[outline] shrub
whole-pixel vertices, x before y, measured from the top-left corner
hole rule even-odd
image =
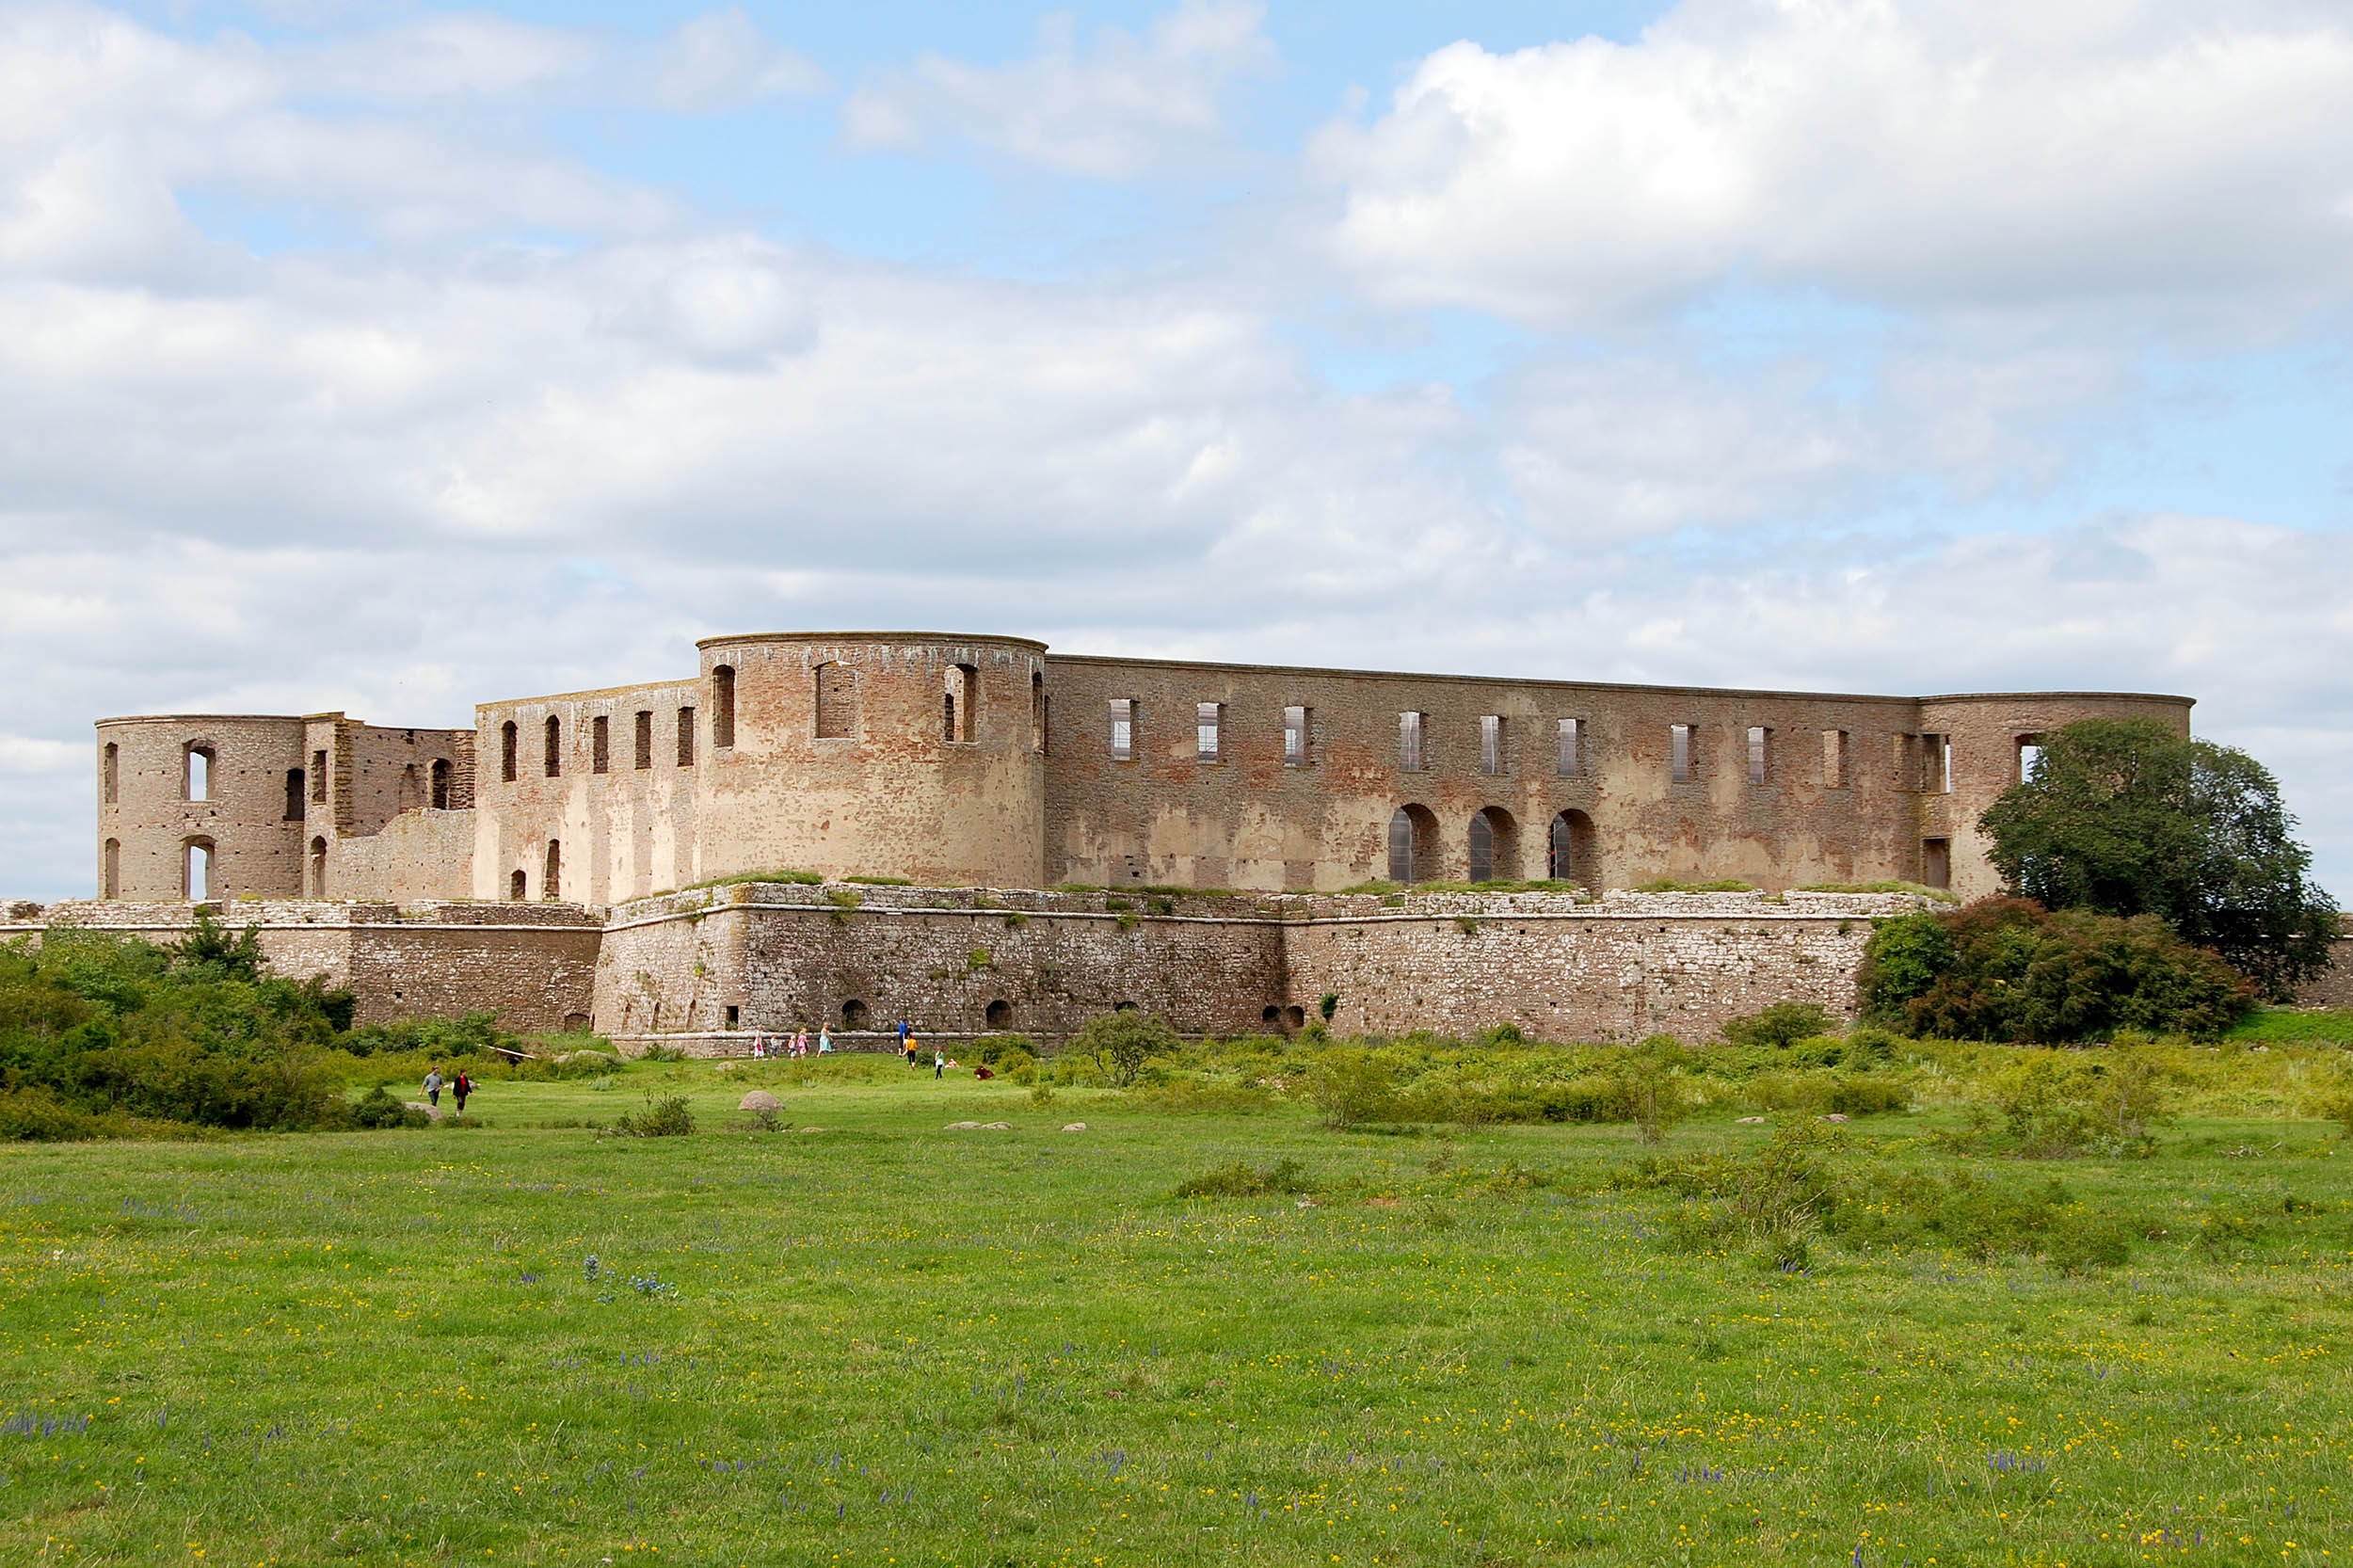
[[[1024,1068],[1034,1068],[1037,1058],[1033,1042],[1030,1037],[1019,1034],[984,1035],[973,1043],[973,1055],[977,1064],[1005,1076],[1013,1076]]]
[[[1726,1021],[1721,1030],[1723,1039],[1737,1046],[1785,1048],[1804,1038],[1827,1035],[1831,1025],[1826,1010],[1817,1003],[1789,1000],[1771,1005],[1758,1013]]]
[[[85,1141],[118,1135],[120,1129],[105,1118],[72,1105],[46,1086],[31,1085],[0,1092],[0,1142],[54,1142]]]
[[[1386,1065],[1371,1053],[1357,1048],[1336,1048],[1325,1052],[1309,1071],[1307,1088],[1327,1129],[1341,1130],[1369,1121],[1386,1120],[1397,1114],[1398,1106],[1392,1075]]]
[[[1642,1143],[1653,1145],[1662,1142],[1667,1128],[1687,1115],[1691,1101],[1682,1071],[1684,1054],[1673,1035],[1649,1036],[1624,1057],[1615,1075],[1628,1119],[1635,1124]]]
[[[1146,1060],[1175,1052],[1183,1044],[1171,1026],[1159,1016],[1131,1010],[1101,1015],[1088,1021],[1070,1040],[1074,1051],[1091,1057],[1116,1086],[1126,1087],[1134,1084]]]
[[[431,1120],[424,1112],[408,1108],[404,1101],[391,1094],[386,1086],[378,1085],[350,1107],[352,1125],[364,1129],[376,1129],[425,1127]]]
[[[2253,1003],[2253,985],[2213,953],[2185,945],[2152,915],[2127,919],[2073,911],[2052,913],[2025,900],[1981,899],[1961,910],[1907,916],[1880,922],[1858,969],[1858,985],[1866,1017],[1916,1036],[2046,1044],[2105,1040],[2122,1028],[2211,1038],[2222,1032]]]
[[[1173,1198],[1236,1197],[1305,1193],[1316,1190],[1295,1160],[1285,1156],[1269,1168],[1254,1168],[1245,1161],[1239,1160],[1215,1168],[1179,1183],[1171,1192]]]
[[[646,1137],[682,1136],[691,1134],[694,1129],[693,1119],[685,1097],[673,1096],[656,1102],[648,1096],[646,1109],[634,1117],[625,1113],[616,1120],[612,1131],[618,1136]]]

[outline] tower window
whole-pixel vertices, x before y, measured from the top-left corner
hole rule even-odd
[[[1201,702],[1196,704],[1196,738],[1198,761],[1214,762],[1221,760],[1223,704],[1215,702]]]
[[[731,665],[715,666],[712,675],[712,740],[715,748],[730,748],[734,745],[735,698],[736,672]]]
[[[1304,706],[1289,706],[1284,709],[1284,760],[1288,767],[1304,767],[1309,765],[1309,732],[1311,710]]]
[[[971,743],[978,737],[977,719],[980,687],[980,673],[976,665],[966,664],[951,665],[944,674],[943,709],[943,739],[952,743]]]
[[[284,784],[284,805],[282,821],[301,821],[305,815],[305,773],[301,767],[286,770]]]
[[[196,838],[184,840],[183,850],[183,894],[190,902],[205,902],[213,896],[213,870],[214,843],[210,839]]]
[[[1769,782],[1771,775],[1771,729],[1762,727],[1750,727],[1747,731],[1748,760],[1748,779],[1751,784],[1760,786]]]
[[[682,767],[694,765],[696,759],[696,710],[690,706],[679,708],[677,717],[677,765]]]
[[[120,844],[118,840],[108,839],[104,846],[102,880],[103,896],[108,900],[120,897]]]
[[[548,841],[545,854],[542,895],[544,899],[553,900],[560,896],[562,854],[560,841],[552,839]]]
[[[633,767],[638,770],[648,770],[652,767],[653,743],[653,713],[649,711],[640,711],[635,713],[634,728],[634,747]]]
[[[561,776],[561,722],[558,716],[552,714],[545,719],[543,757],[545,776],[549,777]]]
[[[184,793],[186,801],[202,802],[212,799],[212,772],[216,755],[209,746],[192,745],[185,749],[184,756]]]
[[[328,752],[324,749],[313,750],[310,776],[310,800],[314,804],[327,804],[328,787]],[[507,776],[511,779],[514,774],[510,765]]]
[[[120,754],[117,743],[108,742],[103,748],[102,764],[103,797],[105,804],[118,804],[120,792]]]
[[[1480,720],[1481,752],[1481,772],[1485,775],[1498,775],[1505,772],[1505,719],[1499,715],[1482,715]]]
[[[856,730],[857,716],[855,669],[844,664],[834,662],[819,665],[814,673],[815,735],[819,738],[854,738]]]
[[[1403,712],[1399,714],[1399,766],[1401,771],[1420,771],[1423,766],[1423,735],[1425,715],[1418,712]]]
[[[506,782],[515,782],[518,776],[519,727],[513,720],[504,723],[502,728],[502,779]]]
[[[1134,724],[1136,702],[1132,699],[1111,699],[1109,703],[1110,759],[1116,761],[1132,760],[1134,756]]]
[[[609,717],[598,714],[591,719],[591,760],[592,773],[601,775],[609,772]]]
[[[444,759],[437,759],[432,762],[430,770],[430,805],[433,809],[448,809],[450,805],[451,762]]]
[[[1671,763],[1673,779],[1676,782],[1688,782],[1697,777],[1699,762],[1694,727],[1688,724],[1677,724],[1671,727]]]
[[[1048,700],[1042,672],[1033,671],[1031,683],[1032,708],[1032,750],[1042,755],[1048,751]]]
[[[1850,733],[1842,729],[1827,729],[1822,732],[1824,753],[1823,767],[1824,789],[1844,789],[1850,786]]]

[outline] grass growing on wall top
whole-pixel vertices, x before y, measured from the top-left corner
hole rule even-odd
[[[1862,883],[1821,883],[1806,885],[1790,890],[1821,893],[1908,893],[1923,896],[1948,904],[1960,904],[1959,896],[1948,889],[1937,888],[1915,883],[1900,881],[1881,881]]]
[[[2271,1108],[2342,1052],[2218,1049],[2145,1158],[2016,1159],[1962,1104],[2023,1064],[2107,1056],[1983,1047],[1897,1054],[1869,1072],[1917,1074],[1926,1110],[1833,1128],[1795,1109],[1752,1128],[1712,1100],[1647,1149],[1623,1123],[1328,1131],[1308,1090],[1258,1089],[1245,1110],[1219,1109],[1211,1084],[1308,1078],[1333,1051],[1508,1076],[1545,1053],[1416,1036],[1376,1045],[1239,1040],[1196,1048],[1133,1091],[1064,1085],[1048,1109],[1019,1087],[910,1073],[883,1056],[736,1065],[634,1064],[594,1080],[485,1082],[474,1127],[11,1149],[0,1170],[0,1560],[559,1562],[1433,1563],[2310,1561],[2347,1536],[2345,1342],[2353,1161],[2338,1129]],[[669,1104],[679,1136],[606,1139],[580,1125]],[[1827,1038],[1778,1049],[1772,1073],[1837,1079]],[[733,1107],[756,1084],[784,1099],[773,1132]]]

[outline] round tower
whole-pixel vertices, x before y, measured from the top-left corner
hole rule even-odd
[[[696,831],[702,877],[795,868],[833,876],[896,876],[929,885],[1038,886],[1044,870],[1045,645],[1029,639],[888,632],[759,634],[708,638],[698,644],[709,749],[696,769]]]
[[[242,715],[166,715],[107,719],[97,722],[98,890],[101,897],[140,900],[219,899],[243,894],[289,898],[302,892],[304,828],[311,791],[304,761],[305,721],[297,717]]]

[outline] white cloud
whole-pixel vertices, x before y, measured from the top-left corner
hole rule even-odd
[[[1103,27],[1082,49],[1072,16],[1060,12],[1042,21],[1037,54],[998,68],[977,66],[933,54],[864,84],[843,108],[844,136],[854,147],[904,149],[920,146],[933,126],[1063,172],[1108,178],[1128,177],[1161,162],[1198,156],[1222,132],[1221,97],[1234,78],[1270,72],[1277,62],[1274,48],[1262,32],[1263,6],[1240,0],[1186,0],[1154,20],[1141,39],[1118,27]]]
[[[1426,57],[1370,125],[1334,124],[1316,142],[1312,163],[1341,200],[1331,241],[1339,259],[1390,302],[1468,305],[1546,325],[1590,324],[1675,303],[1735,277],[1780,287],[1823,286],[1897,304],[2029,303],[2150,296],[2197,299],[2258,292],[2288,307],[2345,296],[2353,237],[2353,26],[2341,7],[2292,4],[2211,7],[2137,0],[2063,6],[2026,0],[1689,0],[1629,45],[1590,38],[1501,55],[1459,42]]]
[[[681,113],[715,112],[771,98],[813,93],[824,86],[824,73],[805,56],[769,42],[741,8],[706,13],[680,25],[663,48],[650,83],[649,98],[657,106]]]

